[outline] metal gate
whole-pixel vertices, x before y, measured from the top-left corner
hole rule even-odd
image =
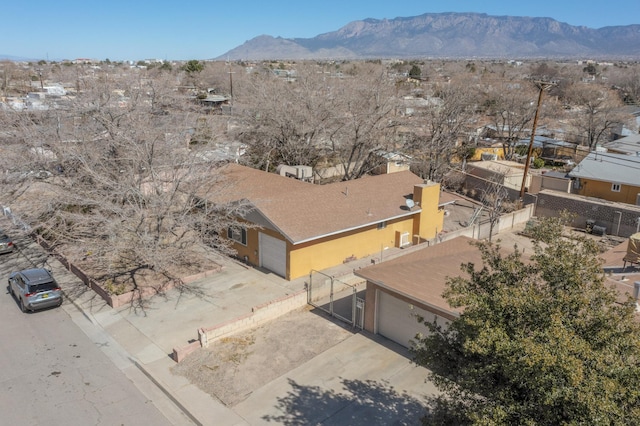
[[[349,284],[321,272],[312,270],[310,276],[308,291],[308,303],[313,306],[324,311],[330,315],[339,319],[355,327],[363,328],[364,310],[364,299],[357,297],[357,289],[355,285]]]

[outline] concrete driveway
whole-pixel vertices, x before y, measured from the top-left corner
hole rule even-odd
[[[383,338],[366,333],[358,332],[316,310],[305,308],[285,315],[259,327],[219,340],[209,347],[197,350],[172,369],[173,373],[182,376],[233,411],[244,424],[325,424],[338,425],[393,424],[417,424],[424,413],[425,396],[435,393],[434,387],[426,381],[428,371],[411,363],[407,350]]]
[[[426,382],[427,370],[411,363],[400,348],[389,342],[382,342],[370,335],[356,334],[255,391],[247,399],[232,408],[251,425],[272,424],[300,425],[309,424],[351,425],[416,425],[425,411],[425,396],[436,393],[432,384]]]

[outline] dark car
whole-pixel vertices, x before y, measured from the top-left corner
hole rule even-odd
[[[7,235],[4,231],[0,230],[0,254],[9,253],[13,251],[14,249],[14,245],[11,238]]]
[[[17,272],[13,272],[9,277],[9,288],[11,293],[17,300],[23,312],[32,311],[61,305],[63,300],[61,289],[49,271],[43,268],[36,268],[34,269],[28,269]]]

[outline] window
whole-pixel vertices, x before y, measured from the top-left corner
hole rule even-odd
[[[378,231],[379,230],[384,229],[387,227],[387,222],[385,221],[381,222],[379,222],[377,226]]]
[[[619,184],[613,183],[612,186],[611,190],[614,192],[620,192],[621,190],[621,185]]]
[[[228,238],[233,240],[243,245],[247,245],[247,240],[246,229],[243,227],[239,228],[235,228],[231,227],[229,228],[228,229]]]

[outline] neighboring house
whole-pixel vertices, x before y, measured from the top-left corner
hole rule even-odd
[[[426,183],[416,175],[406,171],[323,185],[317,185],[235,164],[229,164],[221,171],[227,183],[216,193],[200,194],[203,200],[229,202],[246,201],[252,209],[242,217],[248,226],[238,229],[229,229],[228,237],[234,239],[238,257],[250,264],[264,268],[290,280],[309,274],[313,270],[321,270],[380,252],[386,247],[403,247],[434,238],[443,228],[444,211],[439,206],[440,184]]]
[[[209,93],[205,98],[197,98],[197,101],[202,105],[209,111],[221,111],[224,106],[228,106],[230,102],[230,98],[226,96]]]
[[[388,152],[384,151],[379,153],[379,156],[383,159],[383,163],[372,172],[375,174],[384,174],[393,173],[401,171],[409,171],[412,157],[401,153],[395,152]]]
[[[483,161],[467,163],[466,168],[469,175],[475,176],[485,180],[498,183],[508,188],[520,190],[524,175],[524,165],[513,161]],[[526,184],[528,186],[530,177],[529,175]]]
[[[385,262],[354,271],[355,275],[367,280],[366,287],[364,322],[364,330],[384,336],[408,348],[417,334],[426,332],[425,326],[417,322],[416,315],[423,317],[427,322],[433,322],[436,317],[439,324],[443,326],[458,316],[460,312],[450,307],[442,295],[448,278],[462,275],[461,264],[470,262],[482,266],[481,254],[476,246],[470,244],[473,240],[467,237],[458,237],[433,246],[427,247]]]
[[[480,250],[470,242],[475,241],[466,237],[459,237],[431,246],[419,249],[391,260],[354,271],[355,275],[366,280],[366,290],[364,316],[364,330],[381,335],[405,347],[411,347],[416,335],[427,333],[426,326],[417,322],[417,316],[421,316],[427,323],[436,320],[438,324],[444,327],[461,314],[462,309],[453,309],[442,296],[449,278],[467,275],[461,269],[462,264],[473,263],[478,270],[484,265]],[[605,284],[618,292],[618,300],[623,303],[630,295],[638,301],[638,312],[640,312],[640,275],[638,268],[630,265],[624,260],[631,258],[637,260],[637,241],[640,241],[640,234],[636,234],[635,249],[631,248],[631,239],[601,254],[603,269],[606,273]]]
[[[505,156],[504,153],[504,144],[500,142],[484,140],[483,141],[479,141],[476,145],[474,154],[471,158],[467,158],[469,162],[477,161],[500,160],[504,160]]]
[[[640,156],[596,152],[592,152],[573,169],[568,175],[574,180],[574,191],[580,195],[604,199],[609,201],[640,205]]]
[[[401,110],[401,113],[406,116],[411,116],[418,112],[422,112],[430,108],[435,108],[440,107],[444,103],[442,99],[437,97],[429,97],[425,98],[419,97],[407,96],[402,99],[403,105],[404,110]]]
[[[612,153],[629,155],[640,156],[640,134],[633,134],[628,136],[617,139],[611,142],[605,143],[601,146],[609,152]]]

